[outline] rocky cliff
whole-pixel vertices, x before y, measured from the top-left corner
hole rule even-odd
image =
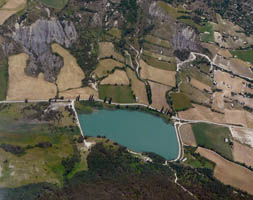
[[[77,33],[75,28],[72,22],[65,21],[61,22],[55,19],[50,20],[39,20],[30,26],[22,27],[16,24],[16,30],[13,35],[13,39],[24,47],[25,51],[29,54],[30,58],[27,66],[25,70],[27,74],[33,76],[37,76],[40,72],[44,73],[44,78],[48,81],[53,82],[55,81],[60,70],[63,65],[63,61],[61,57],[55,54],[51,50],[51,43],[55,42],[60,44],[65,47],[68,48],[76,41],[77,37]]]

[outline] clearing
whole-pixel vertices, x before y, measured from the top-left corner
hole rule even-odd
[[[99,78],[105,77],[110,73],[114,70],[112,69],[119,68],[123,68],[124,66],[125,65],[121,63],[112,59],[102,59],[104,60],[100,60],[94,72]]]
[[[61,69],[59,74],[57,78],[57,82],[58,88],[60,92],[69,89],[74,88],[78,88],[82,86],[82,81],[85,77],[85,75],[84,73],[77,63],[75,58],[66,50],[63,48],[58,44],[52,44],[52,48],[53,52],[57,53],[64,58],[64,65]]]
[[[151,88],[152,98],[152,102],[151,106],[159,110],[161,110],[163,106],[164,108],[164,112],[167,109],[172,110],[167,102],[166,97],[167,90],[168,92],[171,88],[171,87],[157,83],[149,81],[149,84]]]
[[[9,17],[22,10],[26,7],[26,2],[28,1],[24,0],[7,0],[7,1],[0,9],[0,25],[4,24],[4,23]]]
[[[112,98],[112,102],[123,103],[134,103],[136,102],[134,96],[130,87],[128,86],[121,86],[103,85],[99,85],[99,97],[100,99],[104,99],[106,96],[108,101],[111,97]]]
[[[197,145],[197,144],[194,134],[192,130],[192,128],[191,124],[185,124],[181,126],[180,129],[180,133],[183,143],[184,144],[188,146],[191,146],[196,147]]]
[[[248,192],[249,194],[253,194],[253,189],[252,191],[253,185],[253,172],[244,167],[224,159],[216,153],[210,150],[204,148],[198,147],[197,152],[201,154],[200,155],[205,157],[210,160],[216,163],[216,165],[214,171],[214,176],[218,179],[225,184],[235,187]]]
[[[45,100],[50,98],[54,98],[56,95],[57,90],[55,85],[52,83],[45,81],[42,73],[41,72],[37,78],[28,76],[25,74],[24,70],[26,66],[27,61],[29,57],[27,54],[24,53],[16,55],[12,56],[9,57],[9,80],[8,89],[7,100],[23,100],[27,99],[34,100],[39,100],[37,99]]]
[[[100,82],[101,85],[116,85],[114,84],[121,85],[129,85],[129,80],[127,75],[125,71],[123,70],[115,70],[114,72]]]
[[[142,60],[140,61],[141,71],[141,77],[144,79],[152,80],[153,81],[166,85],[174,87],[176,86],[176,81],[175,77],[176,73],[175,71],[171,71],[163,70],[150,66]]]
[[[226,158],[230,159],[228,160],[233,160],[232,152],[232,148],[229,143],[230,142],[225,142],[226,138],[231,141],[231,136],[229,128],[221,126],[207,124],[205,123],[195,123],[197,124],[192,124],[192,129],[196,139],[197,144],[200,146],[213,150]]]
[[[241,163],[245,163],[248,167],[249,166],[253,167],[253,148],[242,144],[236,141],[233,141],[233,154],[234,160]]]

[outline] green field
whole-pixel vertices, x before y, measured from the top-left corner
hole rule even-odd
[[[187,158],[187,159],[184,163],[184,164],[189,165],[194,168],[207,168],[213,170],[214,170],[215,165],[216,164],[211,161],[195,153],[195,152],[197,148],[195,147],[185,146],[184,148],[185,158]]]
[[[232,151],[232,149],[229,143],[225,143],[225,138],[230,138],[230,132],[228,128],[220,126],[207,124],[205,123],[195,123],[197,124],[192,124],[192,129],[193,131],[198,145],[206,148],[211,149],[228,159],[233,160]]]
[[[65,6],[68,2],[68,0],[40,0],[42,3],[49,7],[57,9],[61,9],[65,7]]]
[[[105,85],[100,85],[99,88],[99,97],[100,99],[104,99],[106,96],[108,101],[111,97],[112,98],[112,102],[123,103],[134,103],[136,102],[130,87],[128,86],[123,86]]]
[[[7,60],[5,60],[0,63],[1,67],[0,65],[0,100],[5,100],[7,94],[8,84],[8,64]]]
[[[249,62],[252,64],[253,64],[253,49],[249,50],[240,50],[230,51],[233,56],[236,56],[240,59],[244,61]]]
[[[205,25],[200,27],[199,31],[201,34],[201,40],[204,42],[213,42],[214,40],[214,33],[212,25],[213,24],[207,23]]]
[[[148,64],[156,68],[157,68],[170,71],[176,71],[176,63],[173,61],[172,60],[169,64],[169,62],[161,61],[153,57],[147,55],[143,55],[141,56],[144,61]]]
[[[189,98],[185,95],[181,93],[172,93],[171,96],[174,108],[177,111],[181,111],[186,110],[190,108],[192,108],[192,106]]]

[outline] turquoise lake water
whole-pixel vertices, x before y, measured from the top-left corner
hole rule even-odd
[[[105,136],[109,139],[122,145],[133,151],[138,152],[153,152],[169,160],[175,159],[178,155],[179,149],[178,142],[175,130],[173,125],[165,123],[162,119],[153,115],[142,112],[135,111],[119,110],[99,110],[90,114],[80,114],[79,117],[80,123],[85,135],[94,137],[99,136]]]

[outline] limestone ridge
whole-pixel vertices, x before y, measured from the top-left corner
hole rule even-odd
[[[25,71],[28,75],[36,77],[40,72],[44,73],[44,79],[50,82],[55,82],[58,74],[60,70],[63,65],[63,59],[59,56],[55,54],[51,51],[51,43],[55,42],[67,48],[71,47],[72,44],[76,41],[77,37],[77,33],[75,28],[72,22],[65,21],[61,22],[55,19],[49,20],[37,20],[33,25],[29,26],[22,27],[18,25],[16,27],[16,31],[13,35],[13,39],[24,47],[24,50],[29,54],[30,58],[27,66]]]

